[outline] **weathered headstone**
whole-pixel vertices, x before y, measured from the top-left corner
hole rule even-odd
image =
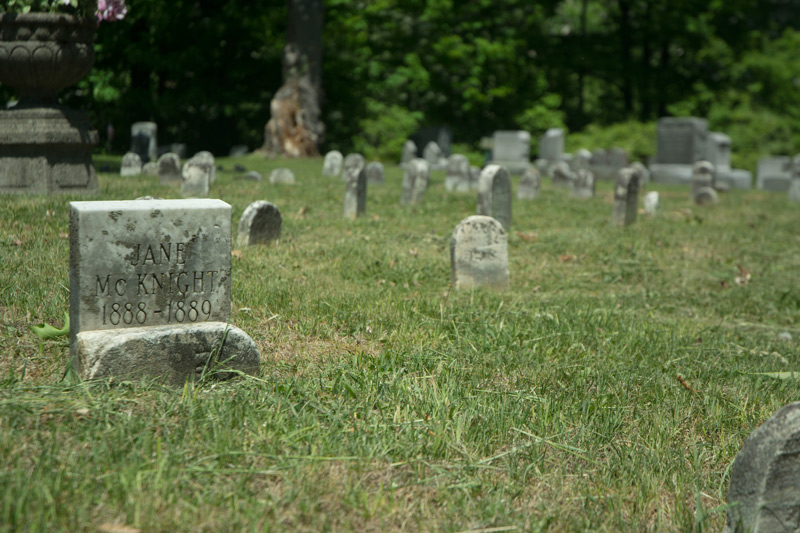
[[[520,174],[530,166],[530,148],[531,138],[529,132],[521,130],[513,131],[495,131],[493,136],[492,153],[491,163],[503,166],[512,174]]]
[[[612,216],[612,222],[618,226],[627,226],[633,224],[636,220],[638,209],[639,175],[634,169],[628,168],[624,168],[619,171],[619,175],[614,190],[614,202]]]
[[[572,159],[569,163],[569,165],[572,170],[585,169],[589,169],[591,161],[592,155],[590,151],[584,148],[582,148],[577,151]]]
[[[290,169],[286,168],[278,168],[271,171],[269,178],[270,184],[295,184],[295,178],[294,174]]]
[[[144,163],[158,160],[157,125],[152,122],[137,122],[132,124],[131,129],[131,151],[140,155]]]
[[[638,161],[634,161],[629,165],[639,176],[639,181],[640,187],[649,182],[650,180],[650,173],[646,167],[642,163]]]
[[[500,165],[491,164],[482,170],[480,178],[478,191],[477,214],[492,217],[502,224],[506,231],[510,231],[512,215],[511,204],[512,197],[510,180],[508,171]]]
[[[693,169],[691,185],[691,195],[693,200],[699,205],[703,205],[708,203],[712,203],[716,201],[716,191],[712,198],[705,189],[714,189],[714,176],[715,170],[713,165],[707,161],[699,161],[694,164]],[[703,194],[699,194],[702,189]]]
[[[445,179],[445,189],[448,191],[468,191],[470,188],[470,179],[469,175],[470,167],[469,161],[466,156],[459,154],[453,154],[448,158]]]
[[[595,180],[592,171],[586,168],[578,168],[574,173],[574,178],[572,182],[572,196],[576,198],[580,198],[584,199],[589,198],[593,198],[595,194]]]
[[[363,168],[366,166],[366,161],[363,155],[359,153],[352,153],[347,155],[344,159],[343,164],[343,171],[341,177],[342,181],[348,181],[348,177],[345,171],[349,168],[354,168],[357,166]]]
[[[400,165],[403,166],[415,158],[417,154],[418,149],[415,143],[411,140],[408,140],[404,143],[401,157],[401,161]]]
[[[539,146],[539,158],[545,160],[554,162],[562,159],[564,151],[564,143],[565,139],[564,130],[560,128],[551,128],[544,133],[540,139]]]
[[[206,162],[199,160],[191,159],[184,164],[182,171],[181,195],[185,198],[203,198],[208,197],[211,174],[213,167]]]
[[[328,152],[325,156],[323,164],[322,176],[334,177],[338,177],[342,170],[343,160],[343,156],[341,152],[337,150],[333,150]]]
[[[385,176],[383,164],[376,161],[374,161],[367,164],[366,169],[367,182],[371,184],[382,185],[385,183]]]
[[[432,170],[437,170],[444,167],[443,160],[443,152],[436,142],[431,141],[424,147],[423,154],[424,159]]]
[[[748,436],[734,461],[731,471],[728,499],[727,524],[724,533],[779,533],[800,530],[800,437],[800,402],[793,402],[781,408]]]
[[[567,187],[571,188],[574,180],[575,176],[570,169],[568,164],[564,161],[560,161],[551,166],[551,171],[553,178],[553,185],[557,187]]]
[[[197,162],[210,166],[210,182],[211,184],[215,183],[216,179],[216,161],[212,153],[208,151],[201,151],[194,154],[190,160]]]
[[[757,187],[760,189],[783,192],[788,190],[792,176],[792,170],[791,158],[788,156],[767,156],[759,159],[757,165]]]
[[[481,287],[497,289],[508,289],[509,281],[507,234],[500,222],[489,216],[474,215],[462,220],[455,229],[451,239],[451,283],[455,290],[469,290]]]
[[[365,212],[367,185],[366,169],[364,163],[364,157],[360,158],[351,158],[345,160],[343,175],[346,181],[346,186],[344,200],[344,217],[354,219],[361,215]]]
[[[279,240],[281,235],[282,219],[281,213],[277,206],[269,202],[263,201],[257,201],[250,204],[243,213],[239,223],[237,237],[237,247],[243,247],[261,244],[267,244]]]
[[[242,179],[250,181],[260,181],[262,180],[262,176],[259,172],[252,170],[247,172],[241,176]]]
[[[650,216],[655,216],[658,210],[660,204],[659,195],[658,191],[651,191],[646,193],[643,200],[645,213]]]
[[[538,197],[541,183],[541,175],[537,167],[529,166],[524,172],[520,180],[517,190],[517,198],[523,200],[534,199]]]
[[[730,137],[720,132],[709,132],[706,141],[706,148],[704,156],[705,160],[709,161],[718,170],[726,170],[730,169],[731,150],[731,141]]]
[[[142,174],[148,176],[158,176],[158,163],[155,161],[151,161],[144,164],[142,168]]]
[[[203,374],[217,364],[248,373],[259,371],[259,356],[255,343],[243,332],[230,324],[231,236],[231,207],[221,200],[146,200],[91,202],[71,202],[70,210],[70,351],[77,370],[84,379],[98,378],[133,379],[153,377],[178,385]]]
[[[167,153],[159,157],[157,162],[159,179],[162,184],[167,183],[181,183],[182,177],[181,161],[178,155],[173,153]]]
[[[142,160],[140,156],[133,152],[127,152],[122,159],[120,171],[120,176],[125,177],[135,176],[142,173]]]
[[[417,204],[421,202],[427,189],[430,172],[430,168],[428,164],[424,159],[414,158],[406,164],[403,180],[402,204],[407,205]]]

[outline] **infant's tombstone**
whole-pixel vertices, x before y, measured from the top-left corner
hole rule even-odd
[[[135,176],[142,173],[142,160],[138,153],[132,152],[127,152],[122,159],[120,171],[120,176],[125,177]]]
[[[195,154],[189,161],[195,161],[204,164],[208,165],[210,168],[210,182],[211,184],[215,183],[216,179],[216,162],[214,157],[212,153],[208,151],[200,151]]]
[[[481,287],[485,287],[504,290],[509,288],[509,279],[507,233],[500,222],[489,216],[475,215],[462,220],[455,229],[451,239],[451,284],[457,290],[469,290]]]
[[[595,194],[595,181],[593,172],[587,168],[578,168],[574,174],[572,194],[574,198],[593,198]]]
[[[412,160],[416,158],[417,153],[418,149],[415,143],[411,140],[408,140],[404,143],[401,157],[401,161],[400,165],[403,166],[408,163]]]
[[[269,178],[270,184],[295,184],[295,177],[293,173],[290,169],[284,168],[279,168],[271,171]]]
[[[468,191],[470,179],[469,175],[470,167],[469,161],[466,156],[459,154],[452,154],[447,161],[445,184],[446,191]]]
[[[237,242],[237,247],[243,247],[261,244],[267,244],[279,240],[281,235],[282,219],[281,213],[277,206],[269,202],[263,201],[257,201],[250,204],[243,213],[238,227]]]
[[[524,171],[517,189],[517,199],[524,200],[535,199],[538,197],[541,183],[541,175],[539,171],[536,167],[530,166]]]
[[[800,519],[800,457],[798,453],[800,442],[800,402],[793,402],[781,408],[747,437],[732,466],[728,496],[727,525],[723,533],[773,533],[798,530]]]
[[[428,164],[430,168],[435,170],[442,166],[442,150],[436,142],[430,141],[424,148],[423,152],[423,156],[425,160]]]
[[[553,185],[557,187],[567,187],[571,188],[575,177],[568,165],[565,161],[560,161],[551,166],[551,171],[553,179]]]
[[[507,169],[511,173],[518,174],[523,172],[530,164],[530,146],[531,140],[529,132],[522,130],[514,131],[495,131],[493,136],[492,151],[492,163],[500,165]]]
[[[158,173],[159,179],[162,184],[167,183],[181,183],[182,179],[182,172],[180,159],[178,155],[174,153],[166,153],[158,158]]]
[[[645,213],[650,216],[655,216],[658,210],[660,204],[659,195],[658,191],[651,191],[646,193],[643,200]]]
[[[693,166],[691,186],[691,194],[693,199],[696,204],[701,205],[716,203],[717,199],[717,194],[714,188],[714,167],[709,161],[698,161]]]
[[[562,159],[564,151],[564,130],[560,128],[551,128],[546,131],[544,135],[540,138],[539,147],[539,158],[550,161],[559,161]]]
[[[406,163],[403,181],[402,204],[407,205],[417,204],[421,202],[428,185],[430,170],[428,163],[424,159],[416,158]]]
[[[511,186],[508,172],[503,166],[491,164],[487,166],[481,173],[478,191],[477,214],[492,217],[501,223],[508,232],[511,227]]]
[[[636,220],[638,208],[639,174],[633,168],[623,168],[619,172],[614,191],[614,202],[612,216],[612,222],[618,226],[627,226],[633,224]]]
[[[383,164],[376,161],[374,161],[367,164],[366,169],[367,182],[371,184],[384,185],[385,181],[385,176]]]
[[[157,132],[157,125],[152,122],[137,122],[132,124],[131,129],[131,151],[140,155],[143,162],[156,161],[158,157]]]
[[[365,212],[367,181],[364,157],[352,157],[348,156],[345,160],[343,175],[346,181],[346,187],[344,199],[344,217],[353,219],[359,216]]]
[[[341,152],[337,150],[333,150],[328,152],[325,156],[323,164],[322,176],[333,177],[338,177],[342,170],[343,160],[343,156]]]
[[[199,160],[191,159],[184,164],[182,171],[181,195],[186,198],[201,198],[208,197],[211,174],[213,167],[206,162]]]
[[[363,155],[359,153],[352,153],[347,155],[344,159],[343,164],[343,169],[344,171],[341,176],[342,181],[348,181],[348,177],[346,173],[347,168],[354,168],[357,166],[362,168],[366,166],[366,161]]]
[[[250,337],[230,323],[231,243],[231,206],[219,200],[197,200],[155,200],[72,202],[70,208],[70,350],[77,372],[85,379],[108,378],[135,380],[144,377],[160,378],[176,385],[205,374],[217,364],[250,374],[259,370],[259,352]]]

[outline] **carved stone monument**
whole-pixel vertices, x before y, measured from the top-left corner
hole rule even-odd
[[[512,198],[509,174],[505,168],[499,165],[492,164],[487,166],[481,173],[478,190],[477,215],[490,216],[500,222],[507,231],[511,229]]]
[[[489,216],[474,215],[462,220],[454,230],[451,240],[451,283],[455,290],[470,290],[481,287],[505,290],[509,287],[508,251],[507,234],[501,223]]]

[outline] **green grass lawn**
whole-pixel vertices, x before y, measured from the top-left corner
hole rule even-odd
[[[217,160],[223,167],[210,194],[233,205],[233,227],[252,200],[273,201],[283,212],[283,239],[275,245],[233,251],[232,322],[255,339],[264,360],[261,375],[228,382],[189,384],[179,391],[154,382],[83,383],[70,372],[67,340],[39,341],[29,327],[44,322],[60,327],[68,307],[68,203],[85,197],[0,197],[0,531],[495,531],[719,531],[724,525],[730,466],[745,437],[781,406],[800,397],[797,379],[777,379],[764,373],[800,370],[800,208],[783,194],[754,191],[723,193],[719,205],[703,208],[691,205],[687,188],[660,186],[662,211],[625,229],[611,225],[612,184],[601,181],[595,199],[576,200],[546,180],[539,200],[514,203],[509,245],[511,288],[508,292],[457,292],[450,289],[449,241],[456,224],[476,210],[476,194],[445,192],[443,172],[434,172],[422,206],[400,206],[402,171],[387,163],[386,186],[369,186],[366,215],[354,221],[342,218],[344,182],[320,176],[322,160],[287,161],[248,157]],[[151,177],[121,178],[115,172],[100,174],[98,200],[122,200],[147,195],[178,199],[180,192]],[[298,185],[269,185],[268,171],[283,165],[294,170]],[[264,173],[261,183],[236,179],[234,162]],[[119,166],[119,158],[96,159],[97,165]],[[794,336],[790,343],[778,338],[783,331]]]

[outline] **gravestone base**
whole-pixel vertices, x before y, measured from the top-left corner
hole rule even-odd
[[[93,129],[88,113],[57,107],[31,107],[0,111],[0,193],[19,194],[93,193],[98,190],[97,176],[92,163],[91,150],[99,141],[97,131]]]
[[[253,375],[260,370],[260,359],[258,350],[253,340],[239,328],[223,322],[204,322],[169,326],[127,328],[118,330],[96,330],[81,332],[76,335],[75,367],[82,379],[100,379],[135,380],[143,378],[163,379],[166,384],[181,386],[188,380],[194,380],[213,372],[214,379],[227,379],[235,376],[240,372]]]
[[[752,189],[752,174],[748,171],[740,169],[723,169],[717,168],[715,175],[715,183],[727,183],[731,189]]]

